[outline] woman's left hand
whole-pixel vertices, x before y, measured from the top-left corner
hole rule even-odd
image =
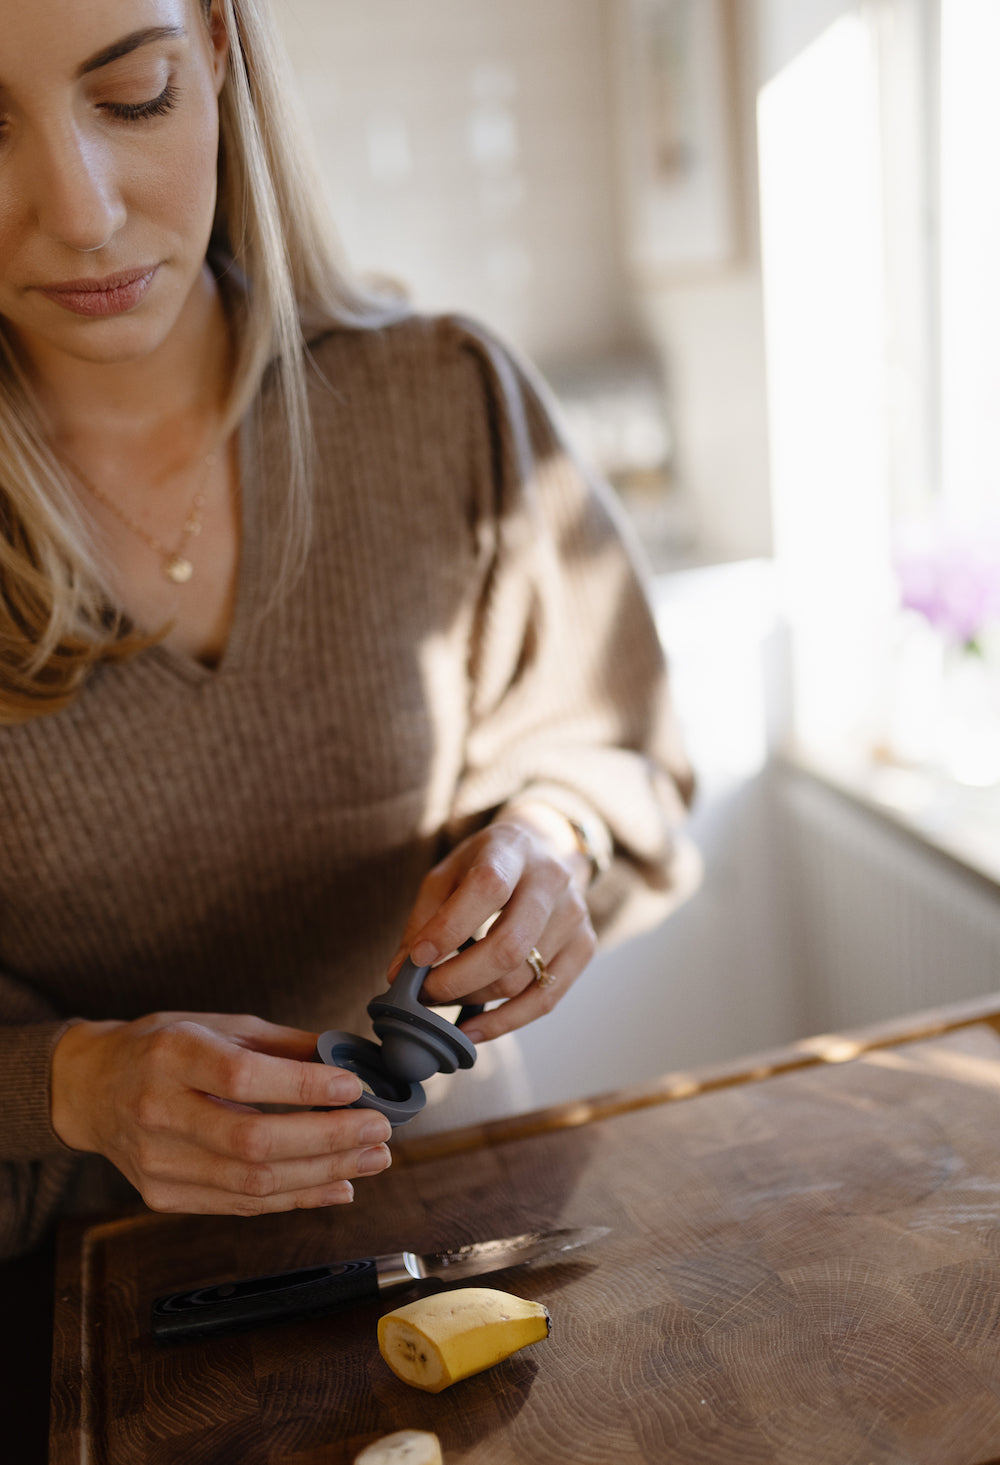
[[[484,938],[432,971],[425,982],[423,998],[434,1003],[482,1004],[503,999],[501,1005],[469,1021],[463,1029],[473,1041],[493,1039],[549,1012],[588,964],[597,943],[583,894],[591,872],[590,861],[580,852],[570,823],[550,807],[528,803],[503,810],[492,823],[461,842],[424,879],[404,932],[403,941],[388,971],[392,981],[408,954],[416,966],[430,966],[448,956],[496,916]],[[528,958],[534,952],[541,958],[545,980],[539,980]]]

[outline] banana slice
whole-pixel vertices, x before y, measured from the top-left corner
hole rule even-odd
[[[402,1381],[434,1394],[459,1380],[488,1369],[520,1349],[547,1337],[552,1329],[548,1310],[541,1304],[488,1288],[470,1287],[446,1291],[423,1297],[381,1317],[378,1326],[378,1346],[383,1359]]]
[[[402,1430],[386,1436],[370,1445],[355,1457],[354,1465],[444,1465],[440,1443],[436,1434],[417,1430]]]

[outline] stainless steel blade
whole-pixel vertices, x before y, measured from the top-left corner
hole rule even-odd
[[[419,1279],[434,1278],[458,1279],[523,1264],[538,1257],[569,1251],[596,1241],[609,1233],[609,1227],[592,1226],[581,1228],[569,1228],[547,1232],[533,1231],[516,1236],[471,1244],[445,1252],[426,1254],[406,1253],[406,1267],[411,1276]]]

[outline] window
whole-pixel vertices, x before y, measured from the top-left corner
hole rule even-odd
[[[901,615],[900,554],[922,524],[926,550],[948,555],[952,589],[967,611],[974,598],[986,623],[975,673],[980,688],[961,714],[981,751],[949,771],[978,785],[1000,781],[1000,664],[991,660],[990,640],[1000,619],[1000,538],[994,560],[990,527],[1000,513],[1000,415],[994,402],[1000,375],[1000,193],[993,160],[1000,131],[1000,93],[991,72],[1000,49],[1000,7],[995,0],[856,0],[764,85],[759,98],[762,240],[771,424],[776,552],[792,643],[795,739],[810,750],[882,755],[943,770],[942,746],[954,684],[942,680],[963,638],[934,629],[922,612]]]

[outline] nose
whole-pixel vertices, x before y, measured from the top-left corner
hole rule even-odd
[[[79,252],[94,252],[107,245],[125,221],[126,213],[114,164],[113,149],[105,140],[84,136],[73,126],[66,126],[59,134],[42,140],[34,158],[30,185],[34,198],[34,210],[38,225],[47,236]]]

